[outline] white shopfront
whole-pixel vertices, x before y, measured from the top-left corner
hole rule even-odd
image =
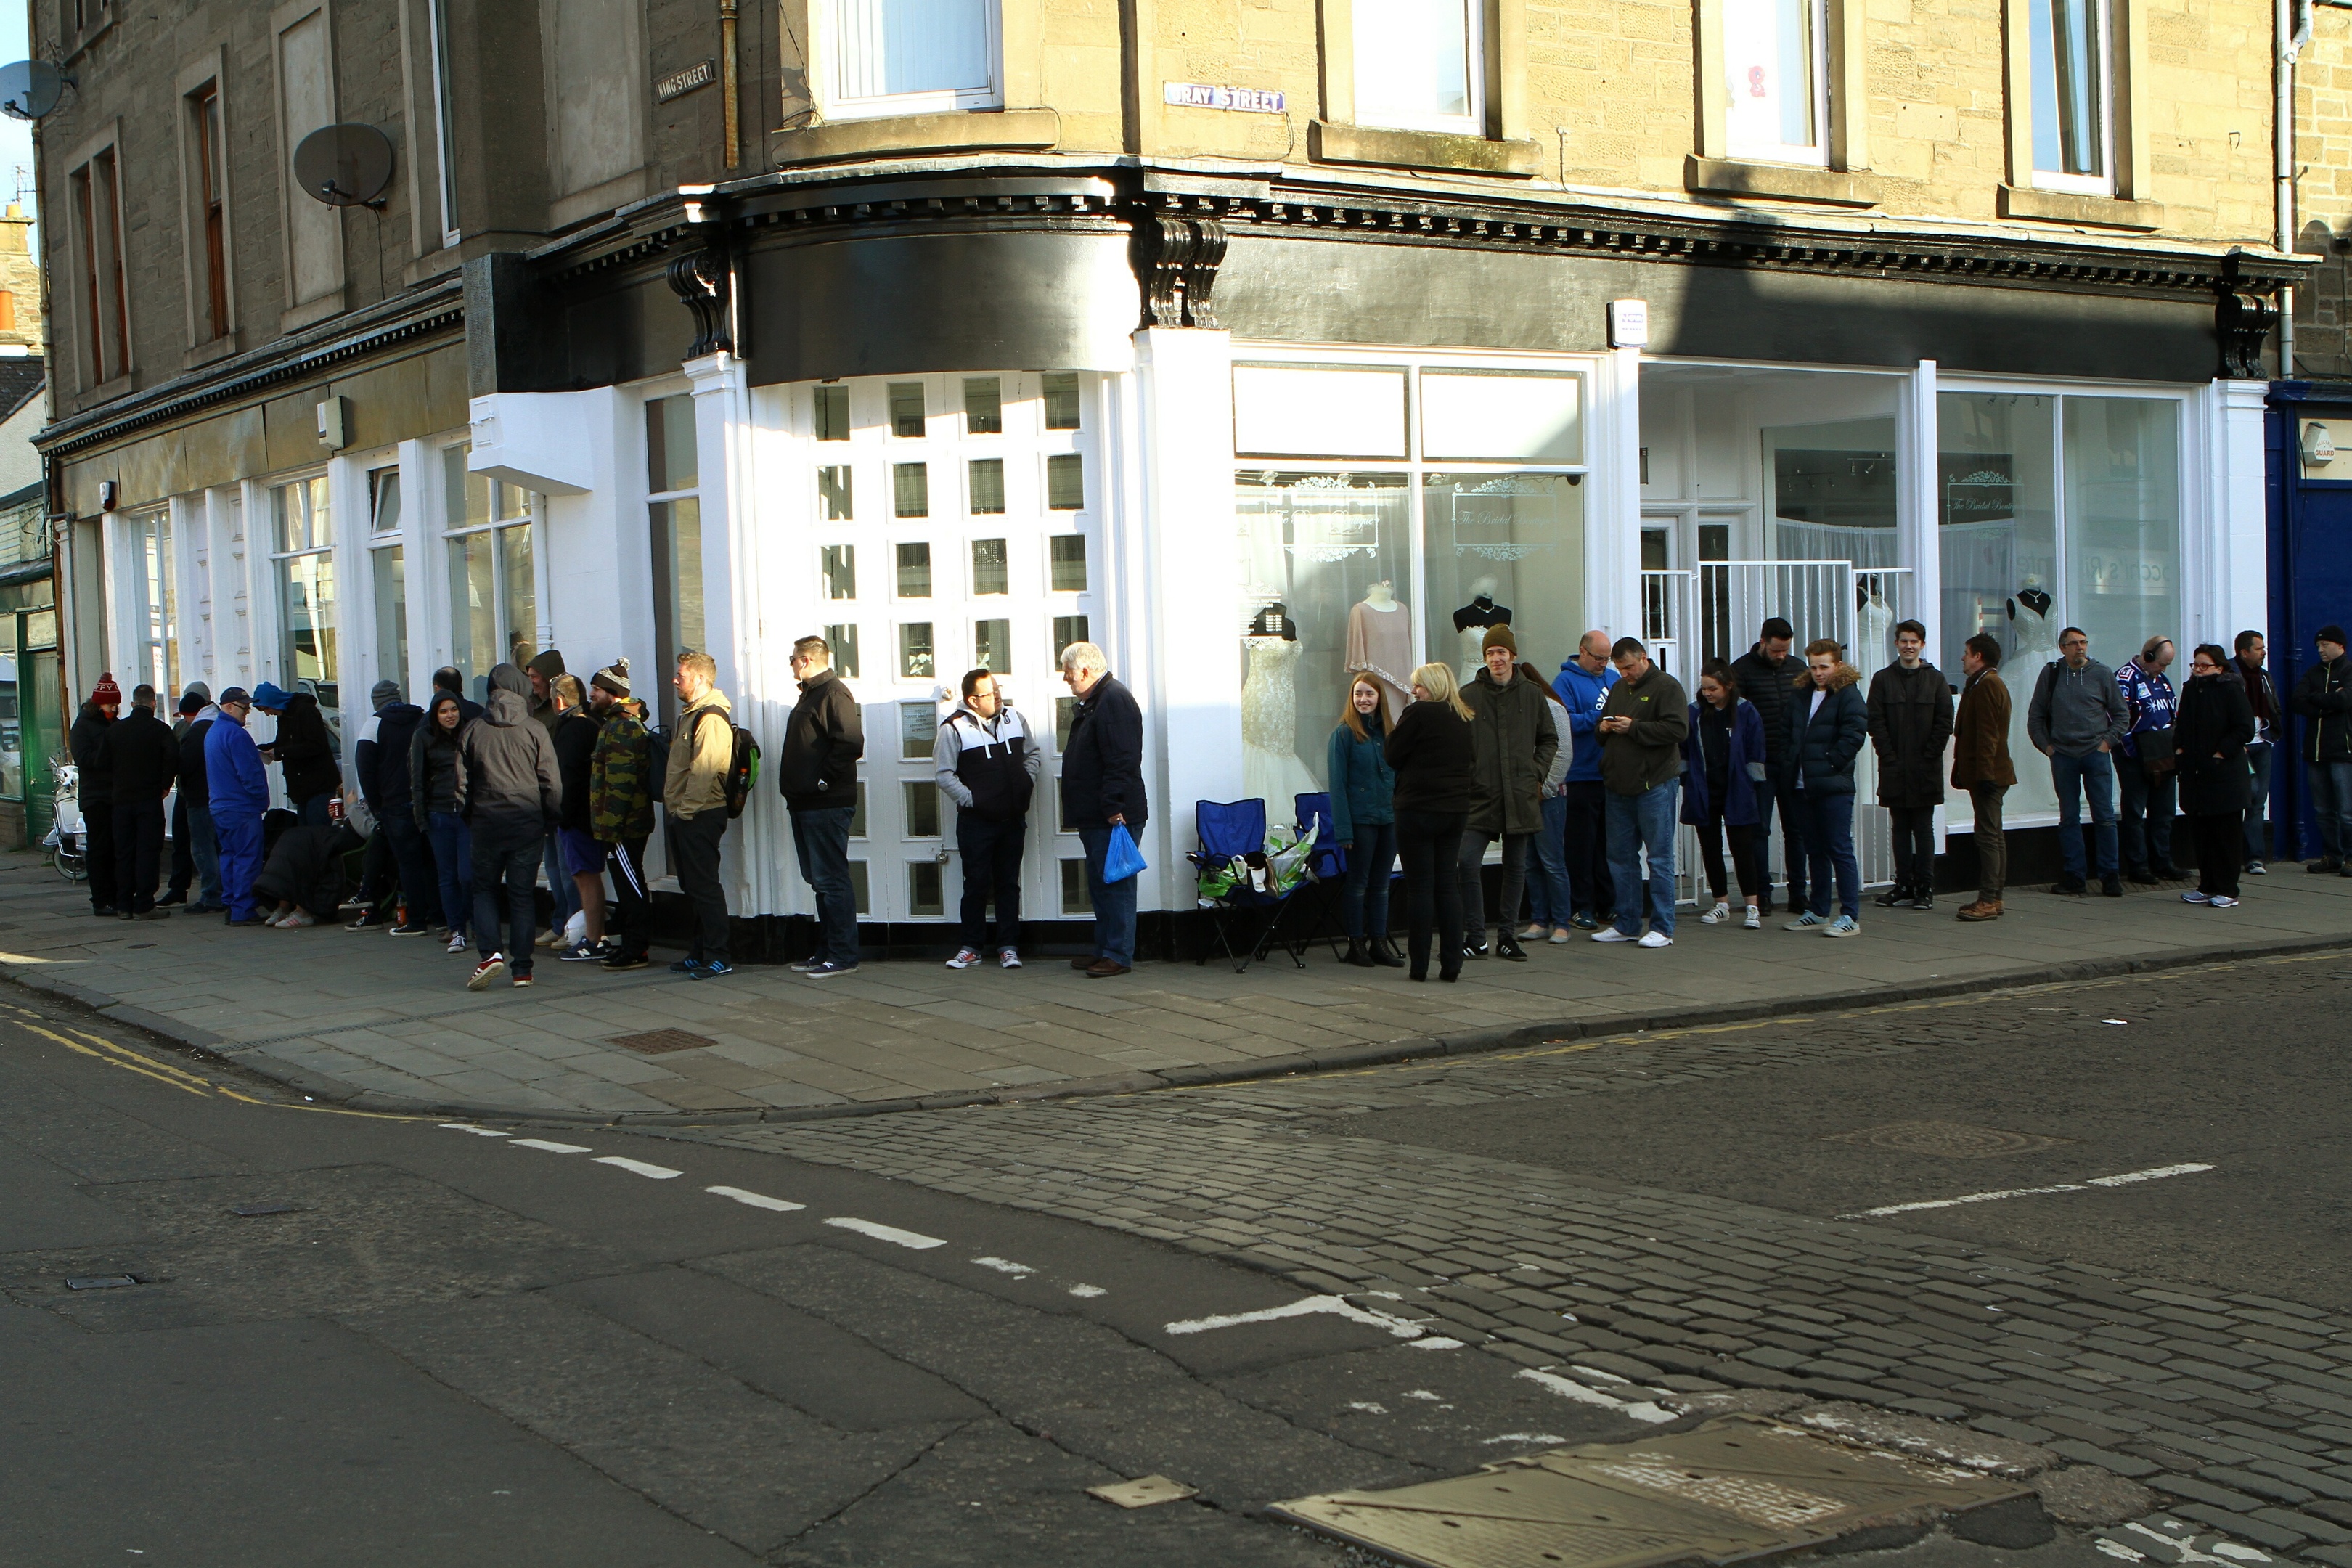
[[[1859,663],[1884,662],[1894,619],[1918,617],[1948,672],[1973,630],[2003,636],[2019,706],[2058,626],[2079,622],[2111,663],[2152,632],[2211,641],[2263,623],[2261,385],[2031,384],[1938,373],[1645,360],[1634,350],[1565,356],[1239,342],[1213,331],[1151,329],[1124,370],[1010,369],[749,386],[743,363],[719,354],[631,387],[477,398],[472,427],[188,497],[111,521],[112,667],[162,685],[310,681],[354,730],[372,683],[389,674],[413,697],[445,663],[480,681],[493,662],[551,645],[582,674],[625,654],[642,696],[666,699],[671,652],[702,647],[772,763],[795,691],[785,661],[794,637],[824,634],[864,707],[868,745],[852,847],[861,913],[894,924],[952,919],[960,881],[929,759],[944,697],[971,668],[995,670],[1057,762],[1068,709],[1055,658],[1071,640],[1098,642],[1144,704],[1152,816],[1142,907],[1187,909],[1193,804],[1263,796],[1275,821],[1323,780],[1325,746],[1353,664],[1401,678],[1424,658],[1467,666],[1485,626],[1507,610],[1526,661],[1556,669],[1588,626],[1663,639],[1677,674],[1746,649],[1763,614],[1850,639]],[[727,844],[739,913],[807,913],[780,801],[767,785]],[[1086,918],[1080,850],[1046,791],[1034,812],[1024,905],[1031,921]],[[2011,825],[2048,818],[2047,777],[2022,764]]]

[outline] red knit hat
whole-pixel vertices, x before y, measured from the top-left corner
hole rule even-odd
[[[91,693],[91,700],[101,706],[119,706],[122,700],[122,693],[110,673],[104,673]]]

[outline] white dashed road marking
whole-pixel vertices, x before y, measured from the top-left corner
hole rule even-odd
[[[558,1154],[570,1154],[590,1152],[590,1147],[558,1142],[536,1139],[525,1138],[513,1140],[509,1146],[533,1149]]]
[[[845,1229],[912,1249],[924,1250],[946,1245],[945,1240],[856,1217],[834,1217],[824,1220],[825,1225]]]
[[[610,1165],[650,1179],[664,1180],[675,1178],[682,1174],[679,1171],[619,1156],[602,1156],[595,1159],[593,1163]]]
[[[1015,1278],[1025,1278],[1037,1272],[1033,1267],[992,1256],[985,1256],[970,1260],[975,1265]]]
[[[446,1123],[438,1125],[444,1130],[451,1130],[488,1138],[506,1138],[511,1136],[509,1133],[463,1123]]]
[[[1877,1207],[1837,1217],[1849,1219],[1882,1216],[1973,1205],[2030,1195],[2042,1195],[2122,1186],[2214,1170],[2214,1166],[2205,1163],[2182,1163],[2045,1186],[1983,1192],[1948,1199],[1924,1201]]]
[[[713,1185],[703,1189],[708,1193],[728,1198],[749,1206],[777,1212],[791,1212],[803,1209],[806,1205],[728,1185]]]
[[[1074,1297],[1089,1299],[1102,1296],[1108,1293],[1104,1288],[1084,1283],[1069,1287],[1067,1293]]]
[[[1533,1382],[1551,1392],[1578,1403],[1612,1410],[1633,1419],[1650,1424],[1662,1424],[1678,1419],[1677,1414],[1649,1402],[1626,1402],[1557,1373],[1532,1369],[1523,1369],[1516,1375]]]
[[[1164,1324],[1164,1331],[1171,1335],[1184,1335],[1244,1325],[1318,1314],[1333,1315],[1383,1330],[1401,1339],[1418,1339],[1423,1334],[1421,1325],[1390,1314],[1362,1308],[1332,1294],[1304,1298],[1283,1306],[1247,1312],[1175,1321]]]

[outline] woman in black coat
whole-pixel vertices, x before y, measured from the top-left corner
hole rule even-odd
[[[1476,749],[1472,715],[1447,665],[1431,662],[1411,676],[1412,698],[1384,742],[1383,755],[1394,774],[1392,805],[1408,906],[1410,979],[1426,981],[1433,934],[1444,931],[1439,979],[1456,982],[1464,965],[1462,890],[1455,867],[1475,795],[1474,774]]]
[[[2178,765],[2179,810],[2190,819],[2200,873],[2199,888],[2182,895],[2184,902],[2233,908],[2239,900],[2242,853],[2239,837],[2251,795],[2252,769],[2245,749],[2256,733],[2255,719],[2242,679],[2228,673],[2229,655],[2216,644],[2198,646],[2178,703],[2174,738]]]

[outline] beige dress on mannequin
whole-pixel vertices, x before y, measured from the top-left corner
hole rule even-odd
[[[1411,615],[1392,598],[1387,606],[1379,606],[1368,599],[1354,605],[1349,614],[1345,659],[1349,670],[1367,670],[1377,676],[1382,686],[1387,721],[1391,728],[1401,716],[1409,696],[1410,673],[1413,667]]]

